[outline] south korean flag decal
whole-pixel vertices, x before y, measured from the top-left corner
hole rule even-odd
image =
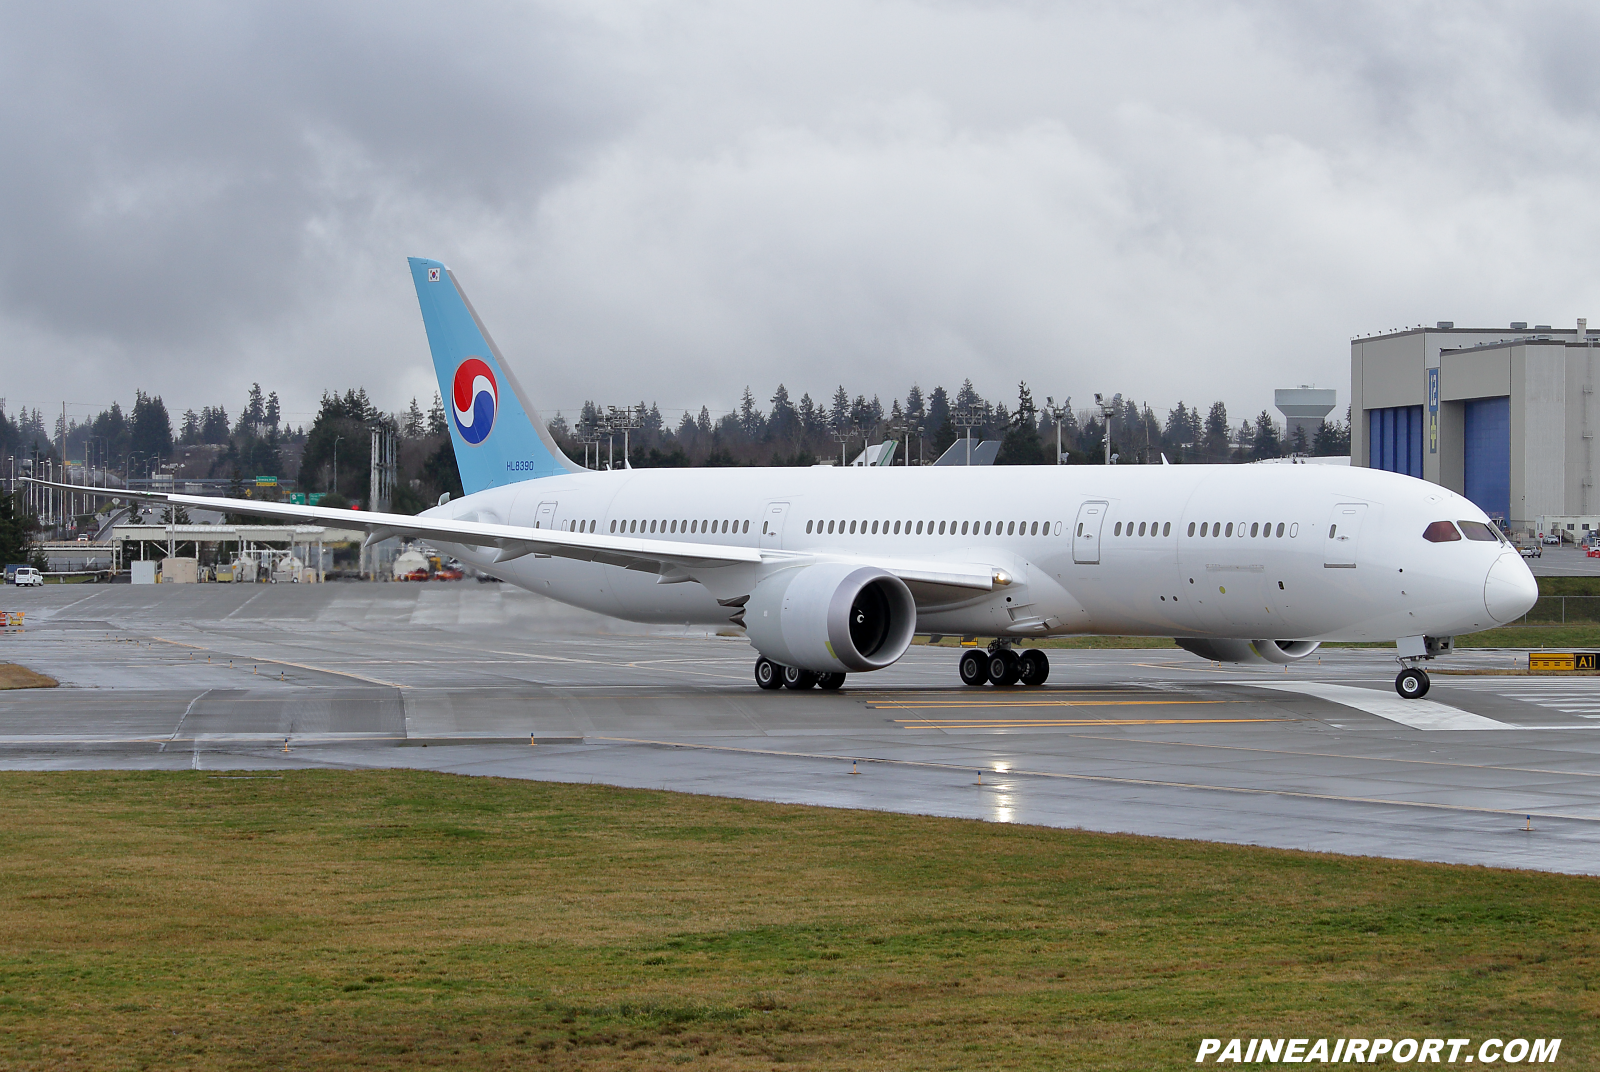
[[[429,282],[440,282],[440,269],[436,267],[432,267],[428,269],[427,276]]]

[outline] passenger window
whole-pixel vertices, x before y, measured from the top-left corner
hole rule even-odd
[[[1188,526],[1187,533],[1188,537],[1194,537],[1196,533],[1196,523],[1190,522]]]
[[[1038,522],[1033,522],[1031,526],[1031,535],[1038,535],[1039,524]]]
[[[743,526],[742,531],[747,534],[749,531],[750,522],[747,520],[743,522]]]
[[[1259,530],[1259,523],[1252,523],[1250,531],[1250,535],[1253,537],[1257,537]]]
[[[1076,535],[1081,537],[1083,534],[1083,527],[1082,523],[1078,523],[1076,531]]]
[[[1013,522],[1007,524],[1006,529],[1006,535],[1014,535],[1015,523]]]
[[[1295,538],[1298,534],[1298,523],[1291,523],[1289,527],[1288,534],[1290,538]]]
[[[725,519],[721,522],[721,533],[729,533],[730,521]]]
[[[614,518],[610,524],[610,532],[614,534],[616,532],[617,522]]]
[[[1285,527],[1284,523],[1277,523],[1276,538],[1282,538],[1285,533]]]
[[[1231,537],[1233,533],[1233,523],[1227,523],[1225,530],[1225,537]]]
[[[828,533],[833,534],[835,530],[835,523],[832,519],[828,523]]]
[[[1114,535],[1121,536],[1122,524],[1120,521],[1115,524],[1114,529]]]
[[[677,530],[677,523],[675,519],[671,523],[671,529],[670,531],[675,533]]]
[[[1446,520],[1432,522],[1424,529],[1423,538],[1428,541],[1438,543],[1459,541],[1462,537],[1451,522]]]
[[[1337,528],[1337,524],[1332,524],[1329,529],[1328,538],[1331,539],[1335,536]]]
[[[1166,537],[1170,535],[1170,523],[1164,523],[1162,529],[1162,536]]]
[[[987,536],[991,534],[992,526],[992,522],[986,521],[984,524],[984,530],[983,534]],[[1120,522],[1118,527],[1120,528]]]
[[[916,524],[916,534],[921,535],[923,531],[923,522],[919,521]]]
[[[1468,540],[1482,542],[1498,542],[1498,537],[1490,526],[1481,522],[1462,520],[1457,523]]]
[[[1145,523],[1140,523],[1138,530],[1138,536],[1144,536],[1146,527]]]
[[[945,532],[946,523],[941,521],[938,526],[938,534],[942,536]]]
[[[964,536],[968,534],[969,523],[964,521],[961,524],[960,534]]]
[[[813,521],[808,521],[806,530],[807,534],[811,534],[813,530]]]

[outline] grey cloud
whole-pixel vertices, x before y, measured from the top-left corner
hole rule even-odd
[[[308,412],[320,390],[365,382],[389,408],[433,389],[402,257],[420,252],[449,260],[545,407],[644,397],[671,406],[732,405],[742,387],[888,392],[971,376],[986,395],[1003,397],[1025,376],[1041,396],[1118,389],[1161,406],[1222,398],[1242,413],[1268,406],[1273,385],[1344,382],[1349,335],[1437,318],[1484,323],[1600,317],[1588,251],[1600,236],[1595,99],[1584,46],[1600,17],[1572,4],[971,4],[817,0],[808,4],[7,6],[0,41],[0,137],[13,150],[0,174],[0,343],[12,397],[60,397],[68,374],[105,402],[145,385],[181,407],[237,399],[251,380],[272,381],[294,412]]]

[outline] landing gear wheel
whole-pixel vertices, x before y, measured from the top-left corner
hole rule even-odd
[[[1026,686],[1040,686],[1047,680],[1050,668],[1048,657],[1040,649],[1029,649],[1020,654],[1020,681]]]
[[[996,685],[1007,686],[1016,684],[1021,675],[1021,664],[1015,653],[1008,649],[1000,649],[989,654],[988,675],[992,683]]]
[[[781,676],[783,687],[796,691],[807,690],[815,686],[818,681],[818,674],[793,667],[784,666]]]
[[[755,665],[754,673],[756,682],[762,690],[775,690],[782,687],[782,667],[763,656],[758,659]]]
[[[1426,672],[1418,668],[1412,667],[1401,671],[1396,678],[1395,687],[1398,694],[1405,699],[1420,699],[1428,692],[1431,682]]]
[[[847,675],[844,673],[829,672],[817,674],[817,687],[826,691],[835,691],[841,688],[845,681]]]
[[[982,686],[988,683],[988,653],[977,650],[970,650],[963,653],[959,661],[959,671],[962,682],[969,686]]]

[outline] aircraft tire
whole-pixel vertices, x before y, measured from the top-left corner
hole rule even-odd
[[[1042,685],[1047,680],[1050,670],[1048,656],[1040,649],[1026,649],[1019,658],[1021,683],[1026,686],[1034,687]]]
[[[1428,693],[1431,682],[1426,672],[1418,668],[1412,667],[1400,672],[1396,677],[1395,686],[1397,692],[1403,699],[1420,699]]]
[[[1014,652],[1008,649],[1000,649],[990,654],[988,665],[988,676],[993,684],[1001,686],[1009,686],[1017,683],[1021,673],[1020,661]]]
[[[987,653],[975,649],[964,652],[959,661],[959,672],[962,682],[969,686],[983,686],[989,682]]]
[[[841,688],[845,681],[847,674],[840,672],[825,672],[817,675],[817,687],[826,691],[835,691]]]
[[[790,690],[799,691],[811,689],[817,684],[819,675],[799,668],[785,666],[781,673],[783,687]]]
[[[781,688],[783,684],[782,673],[784,669],[764,656],[757,659],[754,672],[756,682],[761,689],[770,691]]]

